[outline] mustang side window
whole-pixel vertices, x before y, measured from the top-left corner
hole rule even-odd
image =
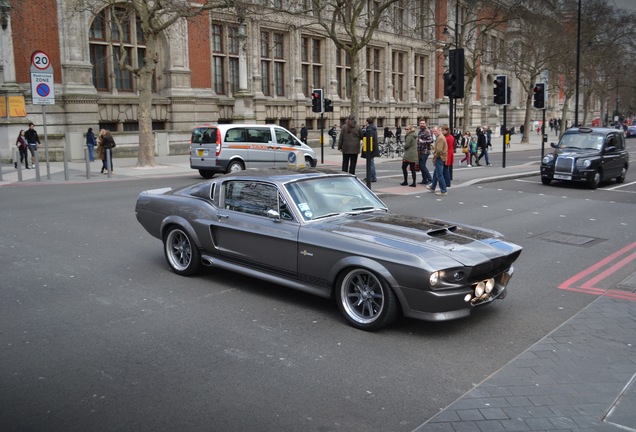
[[[224,208],[244,213],[262,216],[267,216],[267,210],[273,210],[281,214],[281,218],[289,220],[292,219],[291,214],[287,211],[286,206],[279,206],[279,203],[284,203],[279,199],[278,191],[274,186],[257,182],[234,181],[225,183],[224,202]]]

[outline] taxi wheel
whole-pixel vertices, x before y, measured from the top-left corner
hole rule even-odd
[[[616,176],[616,182],[619,183],[624,183],[626,176],[627,168],[625,167],[623,167],[621,173],[617,178]]]
[[[597,189],[599,185],[601,182],[602,178],[600,170],[596,170],[593,175],[588,181],[588,186],[592,189]]]

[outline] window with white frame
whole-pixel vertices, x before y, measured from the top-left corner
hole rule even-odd
[[[367,57],[367,65],[366,72],[367,70],[368,98],[372,100],[380,100],[381,96],[381,49],[368,47],[366,51]]]
[[[322,55],[322,40],[309,37],[301,37],[301,71],[303,82],[303,92],[308,98],[313,88],[322,88],[322,70],[323,66]]]
[[[416,54],[415,57],[414,79],[415,95],[417,102],[426,102],[426,74],[428,66],[428,56]]]
[[[336,70],[337,90],[338,96],[342,99],[350,99],[351,95],[351,58],[348,52],[337,47],[336,56]]]
[[[131,11],[125,8],[106,8],[95,17],[89,29],[89,44],[90,60],[93,67],[93,84],[98,91],[110,91],[117,90],[121,92],[133,92],[139,89],[131,68],[142,67],[145,53],[145,39],[139,22]],[[155,75],[153,75],[152,84],[152,91],[156,91],[156,82]],[[123,58],[123,67],[119,60]]]
[[[406,76],[405,69],[407,54],[403,52],[393,51],[392,56],[392,69],[393,91],[393,96],[396,101],[404,101],[406,98]]]
[[[285,69],[286,65],[285,52],[285,35],[280,32],[262,30],[260,40],[260,51],[262,90],[266,96],[285,96]]]
[[[215,93],[223,95],[227,95],[238,92],[239,86],[239,49],[238,26],[229,25],[216,22],[212,24],[211,32],[212,46],[212,87]]]

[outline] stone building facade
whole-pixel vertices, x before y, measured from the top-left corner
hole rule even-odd
[[[322,88],[326,97],[333,101],[334,111],[324,116],[325,128],[342,122],[350,112],[350,60],[319,29],[307,25],[302,18],[276,14],[252,15],[239,24],[235,13],[212,11],[188,21],[179,21],[163,34],[153,84],[153,130],[166,132],[170,142],[186,142],[192,126],[207,122],[239,122],[276,123],[290,129],[308,125],[311,139],[317,140],[322,116],[312,112],[310,95],[313,88]],[[0,160],[12,160],[17,133],[32,121],[41,136],[45,116],[51,147],[77,145],[87,128],[106,128],[113,131],[120,144],[136,144],[138,98],[136,78],[128,71],[120,69],[116,60],[123,46],[132,65],[144,58],[145,42],[135,20],[128,20],[121,29],[114,25],[116,10],[103,9],[99,13],[76,10],[76,0],[38,0],[20,3],[20,9],[10,10],[8,28],[2,32],[2,66],[0,96],[24,96],[26,116],[6,116],[0,119]],[[375,117],[377,128],[403,126],[425,119],[431,124],[449,123],[448,99],[443,96],[444,51],[450,44],[444,42],[441,24],[453,19],[455,0],[422,0],[414,12],[394,8],[361,55],[363,68],[360,118]],[[464,108],[460,101],[456,114],[456,126],[473,129],[477,125],[489,124],[496,132],[500,116],[500,108],[492,104],[492,77],[497,74],[486,67],[472,87],[472,125],[463,124]],[[50,57],[55,80],[55,105],[32,105],[31,100],[30,71],[31,55],[35,50],[45,51]],[[512,105],[508,110],[510,120],[520,116]],[[32,31],[34,23],[46,23]]]

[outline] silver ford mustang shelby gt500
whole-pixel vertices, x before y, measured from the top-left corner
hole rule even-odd
[[[515,261],[521,253],[521,246],[505,241],[498,232],[426,218],[404,216],[391,212],[378,197],[354,176],[344,173],[329,173],[313,169],[297,171],[271,169],[238,172],[174,190],[167,188],[142,192],[138,198],[135,211],[138,220],[151,235],[163,241],[165,257],[172,270],[179,275],[192,275],[203,266],[225,269],[324,297],[335,297],[338,308],[350,325],[363,330],[375,330],[388,325],[400,314],[411,318],[433,321],[448,320],[468,316],[473,308],[505,297]]]

